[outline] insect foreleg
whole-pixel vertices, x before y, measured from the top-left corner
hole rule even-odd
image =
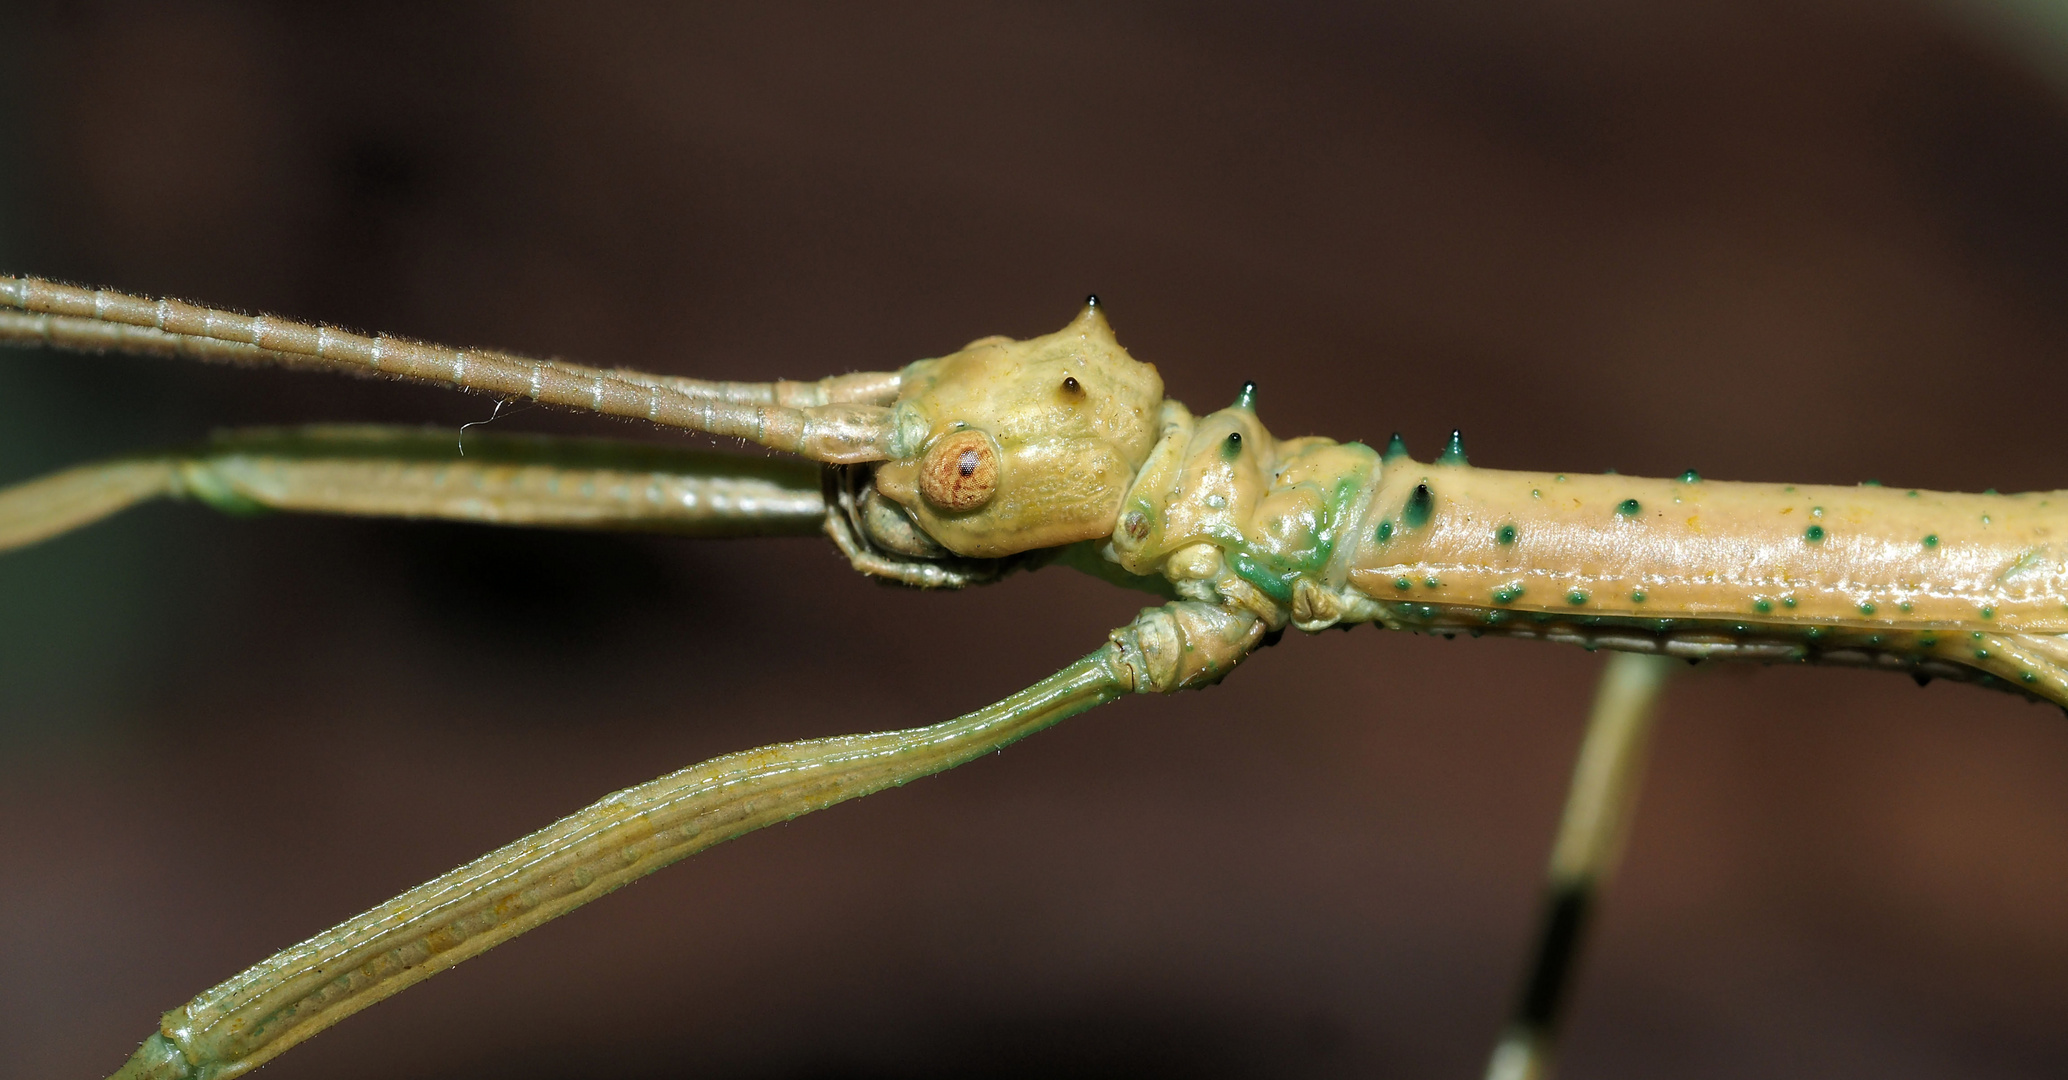
[[[1591,914],[1616,867],[1638,791],[1656,704],[1675,662],[1663,656],[1615,652],[1603,671],[1550,859],[1546,892],[1535,945],[1511,1019],[1490,1060],[1486,1080],[1542,1080],[1550,1075],[1556,1037]]]
[[[168,458],[111,461],[75,468],[0,489],[0,552],[25,547],[92,523],[147,500],[178,495],[181,489],[177,464]]]
[[[152,497],[190,498],[233,513],[276,511],[435,519],[541,527],[653,531],[699,536],[810,535],[820,531],[826,513],[818,469],[807,463],[601,440],[490,434],[465,434],[466,457],[459,456],[461,434],[450,430],[377,426],[318,426],[225,432],[190,450],[84,466],[0,490],[0,550],[23,546],[87,524]]]

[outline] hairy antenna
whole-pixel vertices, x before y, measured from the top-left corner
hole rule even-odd
[[[644,419],[662,426],[742,439],[824,463],[851,464],[888,459],[889,405],[899,391],[896,373],[862,373],[809,382],[743,383],[711,382],[527,358],[497,351],[444,347],[386,335],[365,335],[268,316],[252,316],[170,300],[71,286],[36,278],[0,276],[0,304],[28,314],[0,313],[0,341],[37,342],[59,348],[310,368],[427,383],[626,418]]]

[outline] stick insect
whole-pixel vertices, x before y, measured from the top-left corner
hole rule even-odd
[[[775,463],[588,441],[484,437],[461,459],[447,436],[379,426],[231,432],[194,451],[85,465],[0,492],[0,549],[24,547],[152,498],[187,498],[234,513],[265,509],[740,536],[824,533],[860,573],[915,588],[965,588],[1058,563],[1161,599],[1058,673],[986,708],[926,727],[773,745],[723,756],[627,789],[258,963],[167,1014],[116,1076],[217,1078],[242,1074],[364,1007],[673,862],[747,832],[952,768],[1124,695],[1208,688],[1282,633],[1360,625],[1448,636],[1502,635],[1627,653],[1608,669],[1558,841],[1539,950],[1489,1075],[1543,1075],[1588,905],[1615,858],[1652,703],[1669,659],[1853,665],[1965,681],[2068,705],[2068,556],[2050,536],[2061,524],[2060,493],[1966,495],[1864,485],[1845,487],[1502,471],[1471,466],[1460,435],[1428,462],[1414,459],[1397,436],[1385,447],[1270,434],[1247,384],[1228,407],[1200,415],[1165,397],[1157,369],[1128,355],[1094,297],[1061,332],[1022,341],[993,336],[899,370],[765,384],[709,382],[460,349],[18,277],[0,279],[0,338],[18,344],[282,366],[421,382],[747,440],[810,464]]]

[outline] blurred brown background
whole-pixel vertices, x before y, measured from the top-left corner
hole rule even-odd
[[[0,267],[418,336],[715,377],[803,376],[901,364],[985,334],[1052,331],[1095,289],[1125,342],[1195,408],[1219,407],[1249,377],[1276,432],[1379,440],[1398,427],[1422,454],[1460,425],[1479,465],[2006,490],[2068,486],[2068,115],[2043,27],[1994,10],[1867,3],[1583,3],[797,6],[682,11],[666,5],[10,5],[0,48]],[[1358,632],[1286,640],[1213,692],[1117,704],[964,770],[722,847],[380,1006],[280,1059],[267,1077],[1474,1077],[1509,1001],[1597,657],[1558,647]],[[898,592],[860,579],[821,541],[689,542],[318,519],[236,520],[160,505],[0,562],[0,1075],[92,1078],[115,1067],[165,1010],[255,959],[609,791],[720,752],[792,737],[931,722],[1002,696],[1094,646],[1139,600],[1057,570],[958,596]],[[2060,712],[1979,690],[1845,671],[1698,668],[1674,686],[1628,859],[1581,977],[1567,1077],[2062,1076],[2068,1063],[2068,731]],[[0,481],[240,424],[346,419],[455,423],[488,417],[487,400],[351,380],[11,351],[0,354]],[[497,426],[657,437],[644,429],[531,411]]]

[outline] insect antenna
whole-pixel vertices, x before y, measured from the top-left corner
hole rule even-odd
[[[897,373],[859,373],[809,382],[741,383],[713,382],[523,357],[499,351],[445,347],[386,335],[363,335],[332,327],[68,285],[35,278],[0,276],[0,306],[21,312],[0,311],[0,340],[84,351],[113,351],[234,363],[282,365],[430,383],[618,417],[644,419],[664,427],[734,437],[831,465],[887,460],[891,429],[888,406],[896,397],[900,381]]]

